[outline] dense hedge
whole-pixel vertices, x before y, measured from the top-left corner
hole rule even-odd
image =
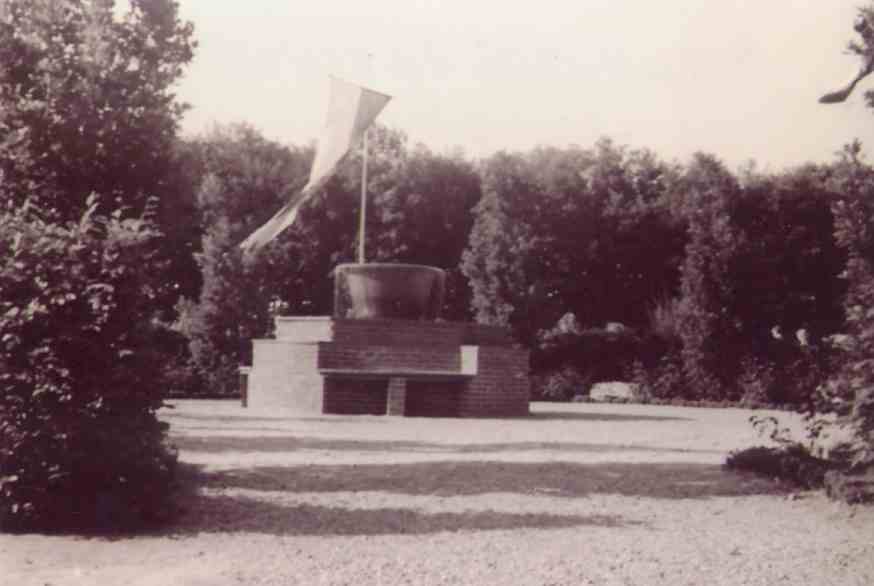
[[[160,517],[167,504],[168,488],[174,471],[175,455],[164,445],[164,428],[155,415],[161,404],[159,327],[154,321],[159,265],[151,260],[155,233],[145,219],[123,219],[120,211],[107,218],[97,216],[95,197],[78,223],[49,223],[33,206],[9,207],[0,213],[0,463],[0,529],[9,530],[124,527]]]
[[[838,357],[840,367],[819,391],[814,409],[816,413],[835,413],[839,424],[848,428],[852,435],[849,447],[854,472],[874,471],[874,169],[860,162],[858,145],[854,145],[846,150],[841,179],[843,196],[834,203],[835,227],[836,237],[841,247],[846,250],[848,258],[843,275],[847,282],[848,289],[843,301],[846,318],[846,333],[842,338],[841,351]]]

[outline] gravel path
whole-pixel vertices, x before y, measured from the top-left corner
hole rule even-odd
[[[185,516],[174,526],[158,534],[109,539],[42,535],[0,535],[0,584],[31,585],[125,584],[140,585],[319,584],[694,585],[786,584],[859,586],[874,584],[874,509],[835,504],[816,493],[786,494],[767,482],[721,470],[727,452],[763,442],[748,425],[749,411],[625,405],[535,404],[530,419],[498,420],[413,419],[369,417],[300,417],[280,412],[260,413],[222,402],[183,402],[164,412],[186,470],[201,486],[187,499]],[[798,422],[785,414],[777,415],[797,429]]]

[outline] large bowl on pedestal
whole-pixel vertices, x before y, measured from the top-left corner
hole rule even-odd
[[[350,264],[339,264],[334,271],[334,316],[338,318],[359,319],[390,319],[433,320],[437,318],[443,302],[445,282],[445,272],[438,268],[424,265],[389,263]]]

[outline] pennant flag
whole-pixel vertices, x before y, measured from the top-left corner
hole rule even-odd
[[[254,252],[264,246],[294,222],[302,204],[328,180],[351,148],[360,142],[366,130],[373,122],[391,98],[390,96],[331,77],[330,100],[325,124],[317,145],[317,150],[308,181],[304,188],[296,194],[269,220],[244,240],[240,246],[246,253]]]

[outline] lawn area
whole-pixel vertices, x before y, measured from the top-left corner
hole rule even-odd
[[[763,443],[746,420],[752,411],[604,404],[534,404],[529,419],[479,420],[295,415],[242,409],[236,402],[180,401],[161,413],[180,452],[183,479],[193,488],[184,498],[185,514],[173,525],[155,533],[115,537],[0,535],[0,583],[20,585],[137,584],[141,585],[314,584],[642,584],[646,585],[751,584],[874,585],[874,510],[834,503],[815,493],[789,494],[769,482],[724,471],[720,466],[730,450]],[[800,424],[791,414],[775,414],[797,429]]]

